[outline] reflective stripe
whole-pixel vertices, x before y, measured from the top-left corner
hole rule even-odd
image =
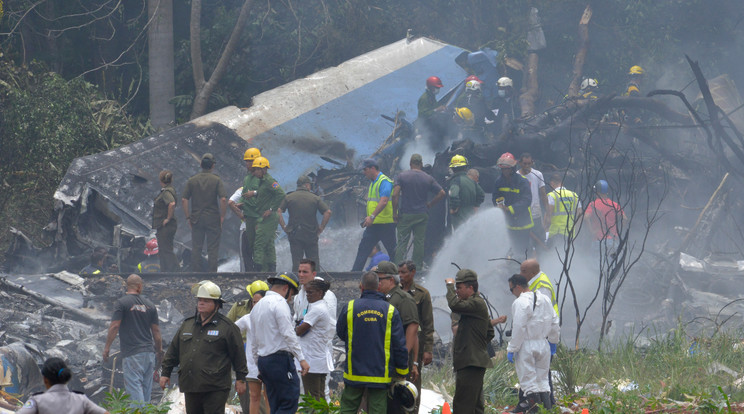
[[[391,351],[392,321],[395,309],[393,305],[388,304],[388,310],[386,320],[386,324],[384,344],[385,350],[385,368],[383,377],[368,376],[356,375],[353,373],[352,360],[353,322],[354,318],[353,305],[354,300],[351,300],[348,305],[347,316],[347,332],[348,338],[347,369],[343,376],[343,378],[353,381],[371,383],[389,383],[391,380],[389,369]],[[400,375],[408,375],[408,368],[400,369],[396,368],[396,372]]]
[[[370,184],[368,190],[366,212],[367,216],[371,216],[379,203],[380,199],[379,188],[383,181],[392,182],[388,177],[381,173],[380,173],[374,182]],[[374,219],[373,224],[393,223],[392,203],[389,201],[383,209]]]
[[[504,187],[500,187],[502,188],[498,188],[498,191],[516,193],[520,193],[520,189],[516,188]]]
[[[528,211],[530,219],[529,223],[523,226],[511,226],[507,225],[507,228],[511,230],[521,230],[528,229],[534,227],[534,222],[532,218],[531,207],[528,207]],[[511,209],[511,205],[509,208]]]
[[[394,313],[394,306],[389,304],[387,316],[386,320],[385,343],[385,369],[384,374],[385,378],[390,378],[389,369],[390,354],[391,346],[392,320]]]
[[[554,289],[552,283],[544,272],[540,272],[537,278],[530,284],[529,289],[534,292],[541,288],[548,288],[551,293],[551,302],[555,311],[558,316],[560,316],[558,306]]]
[[[575,215],[578,204],[578,194],[564,188],[560,188],[548,194],[548,197],[554,201],[554,209],[552,215],[549,231],[550,236],[559,234],[563,235],[567,235],[572,232],[575,220]]]
[[[353,310],[354,300],[350,300],[348,304],[347,315],[347,335],[348,339],[347,364],[347,371],[350,375],[352,372],[352,363],[351,359],[353,339]]]

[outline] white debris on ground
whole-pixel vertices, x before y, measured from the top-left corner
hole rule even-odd
[[[443,405],[445,401],[444,397],[439,393],[430,389],[422,388],[421,393],[421,399],[418,414],[428,414],[432,412],[432,410]]]

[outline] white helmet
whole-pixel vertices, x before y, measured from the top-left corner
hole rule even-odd
[[[513,82],[511,78],[507,77],[502,77],[498,79],[497,84],[500,87],[511,87],[513,86]]]
[[[197,292],[196,297],[198,298],[211,299],[221,301],[221,289],[217,285],[210,281],[206,281],[200,285]]]
[[[406,412],[411,412],[414,410],[418,396],[418,392],[416,387],[413,383],[403,380],[401,381],[397,381],[392,384],[388,391],[389,395],[393,400],[397,401]]]
[[[471,91],[477,91],[481,90],[481,83],[475,80],[471,80],[466,83],[466,90]]]
[[[595,79],[591,78],[587,78],[582,81],[581,85],[581,89],[587,89],[588,87],[595,88],[598,86],[598,81]]]

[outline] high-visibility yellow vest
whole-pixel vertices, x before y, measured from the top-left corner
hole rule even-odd
[[[388,177],[381,173],[380,173],[375,181],[369,185],[367,200],[367,216],[371,216],[376,208],[381,199],[379,191],[381,183],[385,181],[392,183],[392,181]],[[393,219],[392,202],[389,201],[380,213],[374,219],[373,224],[394,223]]]
[[[529,289],[534,292],[541,288],[548,288],[551,293],[551,302],[555,311],[558,316],[560,316],[554,288],[550,280],[544,272],[540,272],[538,276],[529,284]]]
[[[548,194],[549,198],[553,199],[554,203],[554,208],[551,217],[551,224],[549,230],[549,235],[552,236],[559,234],[566,236],[569,234],[569,231],[573,232],[573,228],[575,221],[575,216],[578,203],[578,194],[564,188],[561,188]]]

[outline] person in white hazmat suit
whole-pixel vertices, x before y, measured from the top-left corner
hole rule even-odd
[[[520,385],[525,395],[525,401],[521,403],[515,408],[514,413],[529,413],[538,411],[537,404],[541,405],[548,410],[552,408],[550,397],[550,388],[548,379],[551,355],[554,354],[560,336],[559,318],[552,306],[551,299],[538,291],[530,291],[526,278],[519,274],[514,274],[508,281],[511,293],[518,298],[512,303],[512,338],[507,347],[507,357],[515,366]]]

